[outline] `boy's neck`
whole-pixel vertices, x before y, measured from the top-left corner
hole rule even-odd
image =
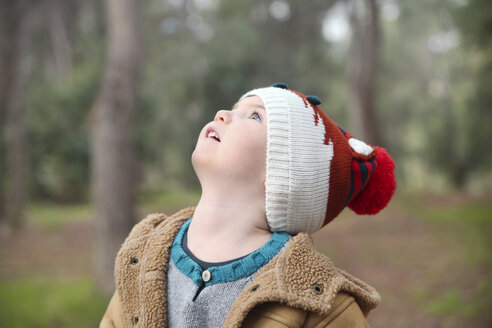
[[[188,247],[195,256],[204,261],[211,262],[220,262],[229,260],[246,255],[260,248],[271,239],[272,233],[269,229],[265,219],[264,204],[261,202],[256,203],[242,200],[236,202],[230,197],[226,199],[214,198],[203,194],[195,209],[192,221],[188,229]]]

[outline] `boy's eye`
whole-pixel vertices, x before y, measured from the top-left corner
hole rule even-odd
[[[262,120],[260,115],[258,114],[260,113],[255,112],[250,116],[253,117],[257,116],[259,120],[260,123]]]

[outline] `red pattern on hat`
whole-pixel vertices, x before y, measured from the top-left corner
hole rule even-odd
[[[331,163],[330,173],[330,188],[328,198],[328,204],[325,219],[322,226],[330,222],[344,209],[346,200],[349,194],[351,173],[354,175],[354,195],[348,206],[358,214],[375,214],[385,207],[390,200],[396,188],[396,184],[394,172],[395,164],[385,149],[375,146],[370,154],[366,155],[357,152],[348,144],[348,140],[353,137],[347,131],[343,134],[339,129],[336,123],[329,118],[318,106],[311,104],[305,95],[295,90],[287,89],[300,97],[308,109],[309,103],[314,111],[314,120],[317,127],[320,116],[325,126],[325,135],[324,144],[328,145],[331,140],[334,145],[334,158]],[[361,172],[358,162],[362,162],[368,169],[367,179],[362,187]],[[376,160],[376,169],[367,161]]]

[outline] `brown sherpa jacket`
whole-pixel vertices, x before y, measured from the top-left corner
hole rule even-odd
[[[311,237],[305,233],[299,233],[291,240],[286,248],[260,270],[255,278],[240,294],[232,306],[225,320],[223,327],[327,327],[334,328],[369,327],[365,317],[380,301],[380,297],[374,288],[334,266],[332,262],[313,248]],[[168,261],[173,240],[182,224],[193,215],[195,207],[188,207],[169,217],[162,214],[150,214],[133,228],[117,255],[115,265],[116,290],[100,324],[100,328],[144,327],[148,328],[167,327],[166,273]]]

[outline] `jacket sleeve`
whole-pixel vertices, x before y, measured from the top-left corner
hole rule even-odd
[[[305,322],[304,327],[329,328],[371,328],[359,306],[353,297],[344,293],[339,293],[335,299],[333,306],[333,310],[329,312],[326,316],[322,316],[312,313],[308,314]]]
[[[104,315],[100,323],[99,328],[124,328],[124,321],[123,312],[118,292],[115,291],[111,299]]]
[[[321,316],[315,313],[302,310],[278,303],[264,303],[254,308],[247,316],[241,327],[248,328],[258,328],[262,327],[275,328],[370,328],[370,327],[364,315],[352,296],[344,293],[339,293],[335,299],[331,310],[328,314]]]

